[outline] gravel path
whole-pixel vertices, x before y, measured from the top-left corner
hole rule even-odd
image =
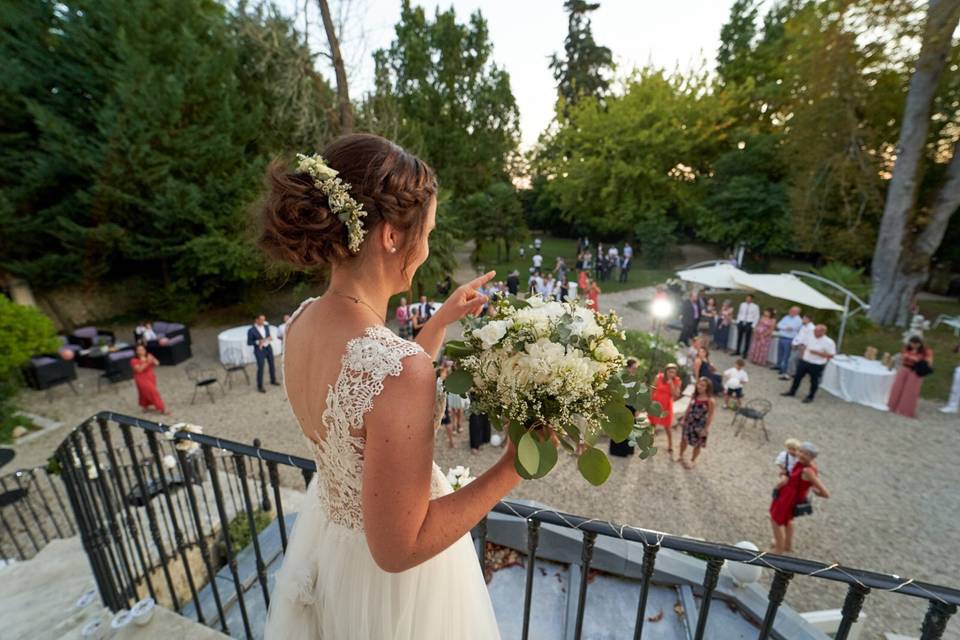
[[[557,469],[545,479],[522,484],[511,496],[538,500],[561,510],[727,543],[750,539],[763,549],[771,538],[766,509],[775,475],[773,460],[787,436],[811,440],[821,448],[820,469],[833,498],[815,501],[815,515],[797,521],[796,555],[956,586],[960,583],[960,562],[954,552],[960,545],[960,494],[957,490],[958,418],[938,413],[934,404],[921,400],[919,420],[911,420],[845,402],[823,392],[811,406],[777,395],[785,388],[772,371],[748,364],[751,377],[746,396],[769,398],[775,405],[767,421],[773,442],[750,430],[737,439],[730,428],[731,414],[720,410],[708,447],[695,471],[686,471],[662,450],[650,460],[614,458],[612,479],[598,489],[581,480],[571,457],[562,457]],[[287,406],[282,389],[273,387],[264,397],[242,382],[212,403],[202,394],[191,407],[192,388],[182,365],[158,370],[159,387],[173,414],[166,422],[183,420],[203,425],[206,433],[246,442],[259,437],[267,448],[309,456]],[[140,416],[132,383],[96,394],[96,372],[80,368],[80,396],[60,387],[49,400],[43,392],[24,391],[18,400],[25,409],[65,423],[67,427],[17,447],[17,466],[43,463],[70,427],[103,408]],[[875,593],[867,598],[868,638],[880,638],[883,630],[918,636],[926,602],[909,597]],[[800,576],[791,583],[786,600],[798,610],[840,608],[845,590],[843,586]],[[466,425],[452,450],[438,437],[435,456],[442,468],[468,463],[476,474],[491,464],[500,452],[488,446],[475,457],[468,452]],[[629,328],[649,328],[646,315],[626,306],[627,302],[650,297],[649,289],[600,296],[602,309],[616,308]],[[194,361],[220,370],[216,360],[216,335],[223,327],[193,329]],[[947,637],[960,638],[960,621],[952,621]],[[717,366],[729,367],[732,357],[716,355]],[[292,472],[284,477],[293,486],[303,482]],[[666,446],[661,433],[657,445]]]

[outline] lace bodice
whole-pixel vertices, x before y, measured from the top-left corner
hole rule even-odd
[[[362,431],[364,416],[372,408],[374,399],[383,391],[386,376],[398,376],[402,371],[404,358],[424,351],[418,344],[399,337],[386,327],[379,325],[368,327],[364,334],[348,341],[342,359],[340,372],[334,384],[328,387],[326,407],[321,417],[326,437],[317,440],[309,439],[317,465],[318,477],[318,494],[330,520],[349,528],[363,531],[361,502],[362,464],[365,439]],[[434,464],[431,486],[431,496],[435,497],[447,492],[443,485],[443,475]],[[305,301],[289,321],[288,326],[312,300]],[[444,406],[438,403],[435,409],[435,423],[439,422],[438,410],[442,416]]]

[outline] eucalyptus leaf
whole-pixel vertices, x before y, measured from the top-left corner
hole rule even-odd
[[[457,359],[471,355],[475,353],[475,349],[471,346],[462,341],[451,341],[446,344],[444,350],[444,354],[450,358]]]
[[[557,448],[550,439],[543,441],[537,442],[540,459],[539,466],[535,478],[543,478],[556,465],[558,458]]]
[[[463,396],[467,395],[473,385],[473,379],[470,373],[462,369],[456,369],[444,380],[444,387],[447,392]]]
[[[629,436],[633,428],[634,420],[634,415],[623,403],[613,400],[604,407],[605,419],[602,420],[601,426],[605,433],[615,442],[621,442]]]
[[[521,438],[526,432],[526,431],[522,425],[516,422],[511,422],[508,426],[508,434],[511,440],[514,444],[516,446],[519,442]]]
[[[666,415],[666,412],[663,408],[659,402],[653,401],[647,410],[648,414],[653,417],[662,417]]]
[[[523,467],[518,458],[514,458],[514,463],[515,469],[519,475],[523,478],[528,480],[533,479],[533,475],[527,472]]]
[[[591,447],[582,453],[577,461],[578,468],[584,478],[589,482],[595,486],[602,485],[607,479],[611,472],[611,466],[609,461],[604,453],[598,449]]]
[[[521,437],[517,447],[517,457],[522,467],[531,475],[535,475],[540,465],[540,451],[533,435],[528,431]]]

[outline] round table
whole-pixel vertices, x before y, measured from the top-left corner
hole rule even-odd
[[[879,361],[867,359],[861,356],[852,356],[841,354],[834,357],[827,365],[822,376],[821,387],[830,393],[847,401],[862,404],[883,411],[888,411],[887,402],[896,372],[889,370]]]
[[[237,365],[256,363],[253,346],[247,346],[247,334],[252,324],[228,329],[218,334],[219,359],[224,365]],[[274,356],[280,356],[283,351],[283,342],[277,338],[278,328],[267,324],[270,328],[270,333],[273,338],[272,347]]]

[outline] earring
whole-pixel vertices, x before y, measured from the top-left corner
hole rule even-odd
[[[391,247],[389,250],[390,253],[396,253],[397,250],[396,247]]]

